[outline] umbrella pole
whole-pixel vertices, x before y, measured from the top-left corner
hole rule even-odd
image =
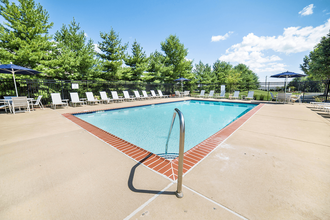
[[[12,69],[13,78],[15,87],[16,95],[18,98],[18,94],[17,87],[15,77],[14,70]]]

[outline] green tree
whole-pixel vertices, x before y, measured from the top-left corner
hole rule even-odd
[[[195,64],[195,68],[193,71],[193,73],[195,77],[195,81],[199,83],[208,84],[217,83],[217,79],[215,74],[213,73],[210,65],[208,64],[206,64],[204,65],[201,60],[198,64]]]
[[[55,33],[54,41],[56,41],[56,45],[57,49],[52,68],[51,67],[49,71],[49,75],[53,78],[64,79],[88,79],[93,78],[95,72],[94,68],[98,61],[95,59],[96,53],[94,50],[94,45],[91,39],[87,41],[84,31],[80,31],[80,27],[78,23],[73,19],[70,25],[67,26],[63,25],[61,29]]]
[[[240,89],[244,90],[248,90],[257,89],[258,87],[258,76],[244,64],[239,64],[233,68],[240,73],[241,81],[240,85]]]
[[[330,80],[330,30],[329,33],[321,39],[320,43],[315,46],[314,50],[310,52],[309,57],[306,56],[303,61],[304,61],[302,65],[300,65],[301,68],[308,76],[318,80]]]
[[[230,93],[231,92],[232,92],[238,88],[240,83],[241,83],[241,79],[242,80],[240,72],[236,71],[238,70],[232,69],[229,72],[228,70],[228,75],[226,77],[225,84],[228,85]]]
[[[186,60],[186,56],[188,55],[188,49],[184,48],[184,44],[180,43],[179,39],[176,35],[171,35],[167,38],[166,38],[165,42],[161,42],[161,48],[164,52],[167,58],[165,61],[166,66],[173,66],[173,71],[171,75],[167,78],[169,83],[176,79],[180,77],[191,79],[193,78],[193,75],[191,71],[192,69],[192,61]]]
[[[143,80],[149,82],[162,83],[171,81],[173,79],[169,77],[171,77],[173,73],[173,66],[166,66],[166,59],[167,59],[164,55],[157,51],[154,51],[156,52],[150,54],[148,62],[148,67],[147,71],[143,75]]]
[[[121,45],[121,39],[119,39],[119,35],[111,28],[110,32],[108,33],[100,33],[100,37],[104,40],[101,42],[99,42],[99,46],[98,46],[101,51],[99,55],[103,61],[102,66],[103,64],[103,71],[105,71],[102,76],[102,78],[109,80],[120,80],[122,77],[123,73],[126,73],[125,69],[122,68],[123,60],[125,57],[125,52],[129,44]]]
[[[213,65],[213,72],[216,76],[217,78],[217,82],[220,84],[224,84],[226,83],[226,79],[227,75],[229,75],[231,70],[233,69],[232,65],[224,61],[217,60]]]
[[[143,75],[144,71],[146,71],[148,67],[148,59],[142,47],[138,44],[136,40],[135,40],[132,46],[132,54],[131,56],[127,54],[126,57],[125,59],[124,57],[125,64],[129,66],[131,69],[130,74],[125,77],[129,80],[136,81],[141,80],[141,76]]]
[[[0,9],[0,14],[5,20],[4,24],[0,24],[0,63],[5,64],[11,63],[44,72],[45,66],[52,60],[51,57],[54,47],[52,42],[50,42],[51,37],[48,33],[49,29],[54,25],[48,22],[49,17],[48,13],[40,4],[36,4],[33,0],[18,0],[18,4],[11,3],[7,0],[1,0]]]

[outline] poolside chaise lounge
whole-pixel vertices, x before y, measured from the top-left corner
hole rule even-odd
[[[291,98],[291,102],[294,103],[297,101],[299,101],[299,104],[303,102],[301,100],[302,94],[299,95],[295,96],[292,96]]]
[[[12,100],[12,110],[14,115],[15,113],[15,109],[18,108],[19,108],[20,111],[22,109],[20,108],[25,108],[26,110],[30,112],[30,108],[29,103],[26,96],[21,96],[23,97],[13,97]]]
[[[130,101],[134,101],[135,99],[136,98],[131,98],[128,91],[123,91],[124,97],[124,99]]]
[[[148,95],[145,90],[142,91],[143,97],[150,99],[151,98],[153,97],[148,96]]]
[[[239,99],[239,95],[240,91],[235,91],[233,96],[230,98],[235,99]]]
[[[139,100],[145,99],[147,98],[140,96],[139,92],[138,91],[134,91],[135,97],[137,99],[141,99]]]
[[[51,93],[52,102],[51,106],[55,109],[57,108],[55,107],[59,105],[63,106],[67,106],[68,108],[68,99],[64,99],[62,100],[60,96],[60,93]]]
[[[252,99],[253,101],[254,97],[253,98],[254,94],[254,91],[249,91],[247,96],[243,98],[246,99]]]
[[[87,104],[90,103],[90,104],[93,103],[94,104],[99,102],[99,100],[95,99],[93,93],[94,92],[85,92],[87,98],[86,102]]]
[[[205,97],[205,90],[201,90],[201,91],[200,95],[196,95],[196,97]]]
[[[162,98],[159,96],[157,96],[154,90],[150,90],[151,94],[151,97],[154,98]]]
[[[42,108],[44,111],[44,109],[43,105],[41,101],[42,95],[41,95],[39,96],[38,96],[37,100],[31,100],[32,111],[33,109],[34,111],[34,106],[39,106],[41,110]]]
[[[77,92],[72,92],[74,93],[70,93],[71,101],[70,100],[70,105],[73,106],[73,103],[75,107],[77,103],[78,104],[85,104],[85,102],[80,100]]]
[[[190,92],[191,91],[184,91],[183,95],[184,97],[189,96]]]
[[[209,94],[208,93],[207,98],[213,98],[214,94],[214,90],[211,90]]]
[[[125,100],[124,98],[119,98],[117,92],[118,91],[111,91],[111,93],[113,100],[118,102],[121,101],[121,102]]]
[[[104,91],[100,91],[100,95],[101,99],[100,101],[102,102],[106,102],[108,104],[114,100],[107,97],[107,93]]]
[[[277,97],[275,96],[274,95],[271,91],[270,93],[272,100],[273,102],[273,100],[276,101]]]
[[[163,95],[161,90],[157,90],[160,98],[169,98],[169,95]]]
[[[180,95],[182,94],[178,91],[175,91],[175,95],[176,97],[180,97],[184,95]]]
[[[220,94],[218,95],[220,96],[215,96],[215,98],[225,98],[225,90],[222,90]]]

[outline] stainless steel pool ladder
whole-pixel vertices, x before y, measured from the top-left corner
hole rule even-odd
[[[178,175],[176,196],[181,199],[183,196],[182,189],[183,169],[183,160],[184,148],[185,130],[185,126],[184,117],[182,113],[179,109],[175,108],[172,121],[169,132],[166,144],[165,150],[165,154],[167,154],[169,140],[173,126],[176,116],[176,114],[178,114],[180,122],[180,132],[179,149],[179,153],[178,170]]]

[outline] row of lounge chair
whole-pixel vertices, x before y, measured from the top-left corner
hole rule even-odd
[[[218,95],[214,95],[214,90],[211,90],[209,94],[205,94],[205,90],[201,90],[201,91],[200,95],[195,96],[197,97],[204,98],[225,98],[225,90],[222,90],[220,94],[217,96]],[[254,91],[249,91],[247,96],[243,98],[248,100],[250,99],[254,100]],[[235,91],[233,95],[228,97],[231,99],[240,99],[239,95],[240,91]]]
[[[311,105],[315,108],[322,111],[327,112],[330,114],[330,103],[328,102],[310,102]]]
[[[149,96],[146,91],[142,91],[142,95],[141,97],[138,91],[134,91],[134,93],[135,97],[130,95],[128,91],[123,91],[123,93],[124,97],[118,96],[118,95],[117,91],[111,91],[111,93],[112,99],[108,97],[106,92],[104,91],[100,91],[100,98],[102,99],[96,99],[94,96],[93,92],[86,92],[86,98],[79,98],[79,96],[77,92],[70,93],[71,102],[70,100],[70,102],[71,106],[75,106],[78,104],[90,104],[103,103],[120,102],[127,101],[142,100],[154,98],[167,98],[170,96],[168,95],[163,95],[161,90],[158,90],[158,94],[157,96],[154,90],[150,90],[151,95]],[[60,93],[53,93],[51,94],[52,102],[52,106],[55,110],[57,106],[68,106],[68,99],[61,99]]]

